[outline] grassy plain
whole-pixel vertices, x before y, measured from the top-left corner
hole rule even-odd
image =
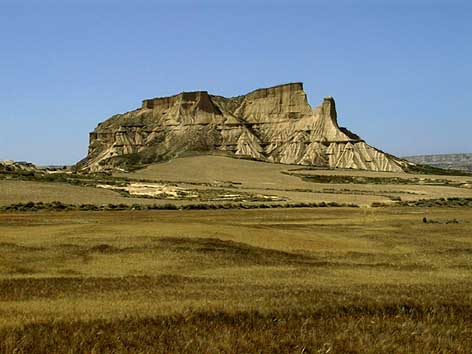
[[[374,203],[391,203],[399,200],[410,201],[422,199],[449,198],[453,197],[472,198],[472,176],[443,176],[396,173],[338,170],[322,170],[305,168],[301,166],[284,165],[234,159],[221,156],[192,156],[152,165],[146,168],[130,173],[118,173],[114,176],[84,176],[64,176],[52,175],[40,177],[4,178],[0,175],[0,206],[16,203],[59,201],[68,204],[93,204],[97,205],[112,204],[166,204],[170,202],[176,205],[203,203],[241,202],[254,204],[313,203],[327,202],[346,203],[368,206]],[[140,198],[115,191],[95,187],[106,182],[122,184],[127,182],[156,183],[183,190],[199,196],[191,199],[185,197],[173,198],[166,196],[151,198]],[[236,196],[234,200],[225,199],[228,194]]]
[[[0,180],[0,205],[7,205],[22,202],[49,202],[58,201],[68,204],[109,204],[107,203],[117,204],[121,203],[128,204],[141,203],[139,204],[151,203],[151,200],[140,198],[129,198],[112,191],[93,187],[72,185],[64,183],[9,180]]]
[[[472,177],[326,170],[231,159],[221,156],[196,156],[156,164],[135,172],[110,176],[72,175],[0,175],[0,207],[20,202],[43,202],[62,207],[29,212],[38,206],[0,211],[0,353],[469,353],[472,347],[472,210],[465,201],[413,203],[408,207],[369,208],[371,204],[436,198],[472,198]],[[363,208],[219,209],[218,210],[117,210],[116,204],[170,204],[173,206],[192,203],[226,203],[222,195],[238,195],[238,201],[268,206],[271,203],[353,203]],[[95,186],[103,182],[121,186],[127,183],[159,183],[198,194],[198,199],[140,198]],[[80,204],[112,205],[95,212]],[[63,207],[55,201],[79,206],[73,210],[57,211]],[[265,195],[279,198],[265,200]]]
[[[472,214],[468,208],[393,208],[340,208],[241,210],[71,212],[0,213],[0,353],[345,353],[469,353],[472,346]],[[423,223],[423,216],[434,222]]]

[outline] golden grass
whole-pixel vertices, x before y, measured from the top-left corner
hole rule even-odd
[[[63,183],[51,182],[17,181],[19,180],[0,180],[0,205],[7,205],[22,202],[48,202],[59,201],[69,204],[106,204],[110,203],[115,204],[123,203],[127,204],[140,203],[151,203],[152,201],[140,198],[130,198],[124,197],[115,192],[98,188],[82,186],[77,186]]]
[[[211,184],[215,185],[227,183],[233,183],[237,185],[239,190],[276,195],[280,197],[287,197],[289,201],[298,202],[323,202],[354,203],[362,205],[369,205],[374,202],[388,202],[391,196],[409,200],[428,199],[444,197],[472,197],[472,189],[445,186],[382,184],[377,185],[369,184],[349,184],[315,183],[305,181],[298,177],[286,173],[291,172],[304,175],[320,175],[349,176],[379,178],[400,178],[404,179],[423,178],[465,183],[472,180],[472,177],[460,176],[415,175],[404,173],[378,172],[349,170],[303,170],[304,166],[276,164],[237,159],[221,156],[203,156],[182,157],[167,162],[151,165],[146,168],[130,173],[117,173],[116,176],[161,181],[168,181],[181,184],[190,183]]]
[[[116,176],[138,178],[159,179],[167,181],[184,181],[204,183],[212,183],[216,181],[229,181],[241,183],[254,184],[261,186],[273,185],[280,186],[296,183],[297,179],[282,173],[288,171],[310,175],[325,175],[388,178],[396,177],[405,179],[420,178],[434,178],[460,182],[466,182],[472,180],[472,176],[458,176],[411,174],[403,172],[379,172],[359,170],[321,169],[312,169],[299,165],[290,165],[270,163],[232,158],[224,156],[208,155],[202,155],[178,158],[166,162],[153,164],[143,169],[128,173],[116,173]],[[301,181],[298,186],[308,185]]]
[[[327,209],[76,212],[0,213],[0,352],[33,353],[390,353],[468,353],[472,345],[472,213],[466,208],[403,208],[349,209]],[[441,223],[427,225],[421,221],[424,216]],[[454,218],[461,222],[457,224],[444,223]]]

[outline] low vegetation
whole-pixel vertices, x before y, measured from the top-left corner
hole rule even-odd
[[[472,214],[465,208],[434,207],[428,208],[397,207],[393,208],[361,208],[182,210],[80,212],[79,210],[33,213],[0,212],[0,352],[29,354],[52,353],[409,353],[469,353],[472,346],[472,311],[470,295],[472,291]],[[454,218],[461,222],[446,223]]]
[[[456,169],[450,169],[431,166],[430,165],[415,163],[417,164],[408,165],[407,172],[414,174],[427,174],[438,175],[459,176],[472,176],[472,171],[468,171]]]
[[[274,203],[270,204],[260,203],[225,203],[219,204],[211,203],[188,204],[180,205],[170,203],[162,204],[105,204],[101,205],[89,204],[66,204],[59,201],[49,202],[51,203],[35,202],[17,203],[0,207],[0,211],[19,212],[31,212],[43,210],[58,211],[69,211],[73,210],[88,211],[112,211],[135,210],[200,210],[223,209],[256,209],[279,208],[312,208],[339,207],[358,208],[358,205],[351,203],[322,202],[318,203]]]
[[[38,354],[43,353],[288,353],[469,353],[472,346],[472,212],[472,192],[464,186],[468,179],[381,174],[309,173],[301,170],[287,172],[285,166],[216,157],[211,159],[219,168],[202,172],[201,165],[209,161],[207,156],[154,166],[132,173],[115,175],[99,174],[81,175],[58,170],[53,173],[30,171],[0,173],[0,288],[0,353]],[[132,195],[126,190],[131,182],[167,183],[171,187],[161,199]],[[165,199],[172,191],[190,191],[201,199],[185,201]],[[119,193],[95,186],[100,184],[119,187]],[[220,200],[230,195],[238,201]],[[357,207],[370,205],[378,208]]]
[[[183,314],[151,317],[133,317],[111,320],[101,319],[86,321],[61,321],[31,324],[12,331],[0,330],[0,351],[26,354],[59,353],[212,353],[238,353],[382,353],[468,353],[472,343],[470,326],[472,322],[472,306],[454,302],[425,305],[421,302],[410,300],[396,303],[368,300],[362,305],[347,301],[342,305],[329,300],[328,296],[339,296],[338,293],[327,292],[323,294],[306,292],[306,296],[317,296],[318,305],[324,304],[325,310],[319,307],[293,310],[278,310],[268,313],[256,311],[188,311]],[[410,292],[409,297],[418,296],[423,300],[426,294]]]
[[[292,176],[296,176],[307,182],[331,184],[357,184],[380,185],[378,184],[387,185],[431,185],[436,186],[441,185],[445,186],[460,187],[465,183],[461,182],[450,181],[449,179],[416,177],[411,178],[391,177],[380,177],[360,176],[338,175],[326,175],[308,174],[289,172],[284,172]]]
[[[120,185],[129,181],[129,179],[125,177],[113,177],[110,175],[105,173],[85,174],[80,174],[69,172],[55,171],[54,173],[50,173],[44,170],[33,170],[31,171],[0,171],[0,180],[15,180],[26,181],[47,182],[66,183],[74,185],[87,186],[94,186],[99,183],[106,183],[116,185]]]
[[[472,198],[450,197],[452,198],[445,198],[425,199],[406,201],[398,201],[393,204],[379,203],[373,203],[372,206],[373,207],[400,206],[425,208],[440,207],[472,207]]]

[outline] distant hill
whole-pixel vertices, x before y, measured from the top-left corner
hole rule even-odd
[[[424,164],[439,168],[459,170],[472,172],[472,153],[463,153],[461,154],[448,154],[430,155],[426,155],[408,156],[403,158],[409,161],[420,164]]]

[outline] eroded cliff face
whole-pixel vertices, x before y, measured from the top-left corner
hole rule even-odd
[[[308,103],[302,83],[291,83],[268,88],[256,90],[246,95],[230,98],[210,95],[205,91],[182,93],[174,96],[144,100],[140,109],[123,114],[117,114],[99,125],[91,134],[88,156],[77,165],[82,170],[96,171],[119,166],[129,158],[138,163],[150,163],[169,159],[193,152],[219,152],[238,157],[245,157],[276,163],[322,166],[332,168],[349,168],[379,171],[401,171],[405,162],[371,147],[358,136],[338,126],[335,102],[332,97],[325,98],[321,105],[314,109]]]

